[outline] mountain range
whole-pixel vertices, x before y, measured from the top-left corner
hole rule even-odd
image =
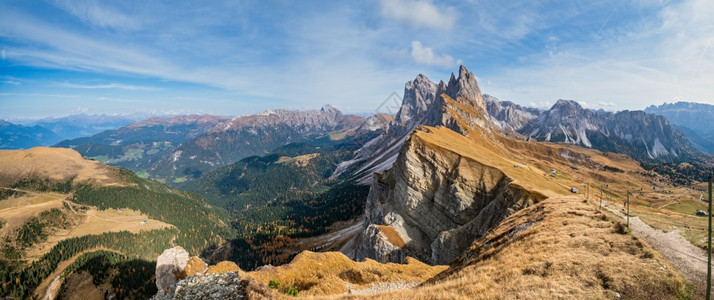
[[[277,297],[277,293],[340,297],[345,293],[412,281],[426,284],[382,296],[386,298],[448,297],[541,298],[545,296],[615,298],[686,298],[692,295],[682,274],[641,239],[631,234],[618,219],[619,204],[632,191],[633,208],[648,222],[659,221],[703,205],[691,199],[693,188],[677,186],[656,168],[644,169],[645,164],[661,165],[673,161],[707,160],[665,118],[640,111],[611,113],[584,109],[577,102],[561,100],[548,110],[532,109],[482,94],[475,75],[463,66],[445,82],[434,83],[422,74],[405,84],[403,103],[395,116],[351,117],[328,105],[311,111],[274,110],[233,118],[205,115],[154,118],[57,144],[72,149],[50,148],[0,152],[0,234],[4,237],[0,242],[0,294],[22,298],[91,293],[113,297],[171,299],[189,295],[217,295]],[[600,208],[577,190],[605,182],[608,208]],[[677,222],[700,222],[693,216]],[[612,207],[613,216],[600,211]],[[121,165],[135,172],[107,165]],[[27,265],[23,259],[38,259]]]
[[[33,126],[24,126],[0,120],[0,149],[23,149],[46,145],[50,145],[63,139],[53,132],[43,127],[37,125]]]
[[[712,154],[714,154],[714,130],[711,125],[714,121],[714,105],[701,103],[685,102],[670,103],[665,103],[659,106],[652,105],[646,108],[645,112],[666,117],[677,129],[681,131],[702,151]]]
[[[665,117],[649,114],[643,111],[620,111],[615,113],[585,109],[575,101],[559,100],[554,106],[530,121],[518,131],[527,136],[546,141],[574,144],[605,151],[626,154],[636,159],[642,160],[684,161],[697,155],[694,145],[690,141],[683,133],[675,129]]]
[[[110,164],[128,168],[138,173],[148,169],[167,154],[183,143],[197,137],[221,123],[230,120],[226,117],[207,115],[187,115],[169,118],[154,117],[139,122],[135,122],[119,128],[102,132],[92,136],[62,141],[54,146],[58,147],[71,148],[80,152],[83,156],[93,158]]]

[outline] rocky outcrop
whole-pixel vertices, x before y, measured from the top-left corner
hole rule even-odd
[[[189,258],[187,253],[181,246],[165,250],[157,259],[156,274],[156,284],[159,292],[151,299],[163,300],[174,299],[258,299],[271,298],[272,294],[268,287],[250,277],[234,263],[229,261],[224,261],[210,267],[206,262],[195,256]]]
[[[373,259],[379,262],[387,262],[406,263],[407,255],[407,250],[393,243],[381,230],[377,224],[369,224],[360,236],[353,258],[357,261],[363,261],[368,258]]]
[[[185,268],[189,261],[189,254],[185,249],[179,246],[165,250],[157,259],[156,264],[156,270],[155,274],[156,280],[156,285],[158,290],[166,290],[172,285],[177,283],[180,279],[184,278],[183,273]]]
[[[273,298],[270,290],[263,284],[249,277],[241,277],[235,272],[229,272],[225,273],[217,273],[191,276],[175,284],[168,291],[160,290],[152,299],[156,300],[201,299],[266,299]]]
[[[529,205],[538,199],[518,186],[511,184],[512,180],[499,170],[453,151],[425,142],[418,133],[429,129],[424,127],[412,134],[402,149],[393,168],[374,179],[366,205],[367,224],[364,231],[357,239],[359,244],[351,255],[355,259],[371,258],[383,262],[403,262],[405,254],[433,264],[447,264],[459,255],[477,238],[485,234],[487,230],[515,211]],[[376,225],[391,226],[404,245],[397,245],[381,235]]]
[[[442,126],[465,137],[492,141],[498,133],[494,128],[487,106],[474,75],[462,66],[457,78],[453,73],[448,83],[433,84],[422,74],[406,85],[404,103],[388,133],[367,144],[361,151],[366,151],[362,155],[370,154],[370,160],[363,169],[370,171],[381,171],[391,167],[382,174],[373,177],[365,211],[367,220],[363,232],[355,238],[356,247],[343,248],[347,254],[357,260],[369,258],[382,262],[403,262],[408,255],[433,264],[447,264],[462,253],[472,242],[513,212],[533,203],[536,199],[517,185],[500,170],[481,163],[472,156],[465,156],[457,150],[450,150],[433,142],[425,142],[419,134],[431,132],[428,126]],[[375,158],[390,157],[382,160],[384,163],[374,164]],[[513,112],[506,117],[515,117]]]

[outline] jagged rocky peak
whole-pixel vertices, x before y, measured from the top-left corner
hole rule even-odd
[[[524,107],[509,101],[501,101],[497,98],[484,93],[483,97],[486,103],[489,115],[491,119],[491,123],[502,129],[512,131],[517,131],[524,127],[532,120],[540,116],[542,112],[536,108]]]
[[[448,84],[445,91],[448,96],[459,103],[472,106],[478,109],[482,112],[484,117],[488,117],[486,105],[474,74],[470,72],[462,65],[459,69],[459,73],[458,78],[452,73]]]
[[[327,104],[323,106],[320,111],[323,112],[333,114],[341,114],[341,113],[338,109],[333,106],[329,104]]]
[[[561,110],[568,112],[575,112],[584,110],[584,109],[578,102],[573,100],[569,100],[559,99],[553,106],[551,109],[552,110],[556,109]]]
[[[409,124],[419,122],[430,109],[436,99],[437,86],[429,78],[422,74],[419,74],[413,81],[409,81],[405,85],[403,100],[400,109],[397,113],[395,120],[399,123],[404,124]]]

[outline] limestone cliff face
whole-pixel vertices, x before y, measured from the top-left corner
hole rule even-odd
[[[408,139],[402,148],[394,167],[380,176],[375,176],[366,205],[367,224],[359,239],[359,245],[353,254],[354,259],[370,258],[383,262],[403,262],[405,254],[433,264],[447,264],[462,253],[472,242],[513,212],[533,203],[534,199],[518,186],[511,184],[511,179],[498,169],[487,166],[457,153],[427,142],[421,138],[419,132],[428,131],[429,127],[420,127]],[[373,225],[390,226],[403,242],[403,246],[395,245],[389,235]]]

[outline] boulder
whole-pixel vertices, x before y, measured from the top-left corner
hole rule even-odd
[[[174,284],[184,277],[183,272],[189,261],[189,254],[185,249],[179,246],[165,250],[161,255],[157,257],[155,276],[156,274],[156,285],[159,291],[166,291]]]

